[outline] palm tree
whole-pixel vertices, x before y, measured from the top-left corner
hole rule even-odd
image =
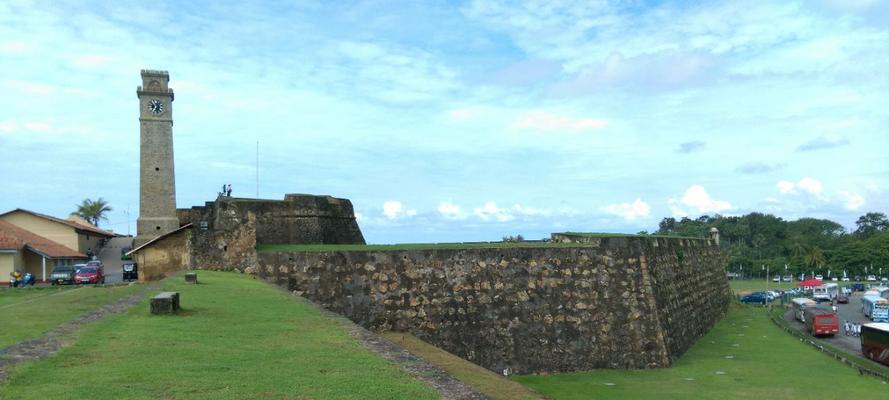
[[[823,265],[825,261],[825,258],[822,250],[816,246],[813,246],[810,251],[810,252],[806,257],[806,262],[810,267],[814,267]]]
[[[112,211],[112,209],[104,199],[100,197],[96,200],[84,199],[81,204],[77,205],[77,209],[75,214],[83,218],[92,224],[97,225],[100,220],[107,220],[106,213]]]

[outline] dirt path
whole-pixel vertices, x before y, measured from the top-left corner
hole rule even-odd
[[[25,340],[4,348],[0,349],[0,383],[4,382],[8,377],[11,367],[18,363],[43,358],[51,355],[71,343],[68,339],[72,333],[84,325],[100,319],[107,315],[124,312],[137,303],[151,290],[157,289],[158,284],[152,284],[137,293],[124,297],[65,323],[51,330],[40,338]]]

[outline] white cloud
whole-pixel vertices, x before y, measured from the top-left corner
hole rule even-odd
[[[17,125],[15,121],[11,120],[6,120],[4,121],[0,121],[0,133],[12,133],[16,131],[17,131]]]
[[[785,194],[794,193],[795,191],[795,186],[796,186],[793,182],[781,180],[776,185],[780,193]]]
[[[24,128],[30,131],[35,132],[45,133],[52,130],[52,126],[46,122],[35,121],[31,122],[27,122],[23,123]]]
[[[480,111],[476,109],[464,108],[460,108],[458,109],[452,109],[447,112],[447,117],[451,120],[458,122],[462,122],[469,121],[475,119],[480,115]]]
[[[402,216],[411,217],[415,216],[418,212],[414,209],[409,209],[405,210],[402,203],[398,201],[388,201],[383,204],[383,215],[388,219],[393,220],[402,217]]]
[[[686,191],[683,196],[678,202],[687,207],[694,209],[699,213],[720,212],[726,210],[731,209],[732,205],[726,201],[712,199],[703,186],[699,185],[692,185]],[[686,211],[676,206],[677,201],[671,198],[668,202],[674,215],[687,215]]]
[[[847,210],[854,211],[859,210],[865,203],[864,197],[856,193],[849,192],[845,191],[839,191],[838,194],[842,197],[844,202],[844,206]]]
[[[510,213],[508,209],[498,208],[495,202],[490,201],[485,203],[482,207],[474,208],[474,214],[476,215],[484,221],[495,220],[499,222],[505,222],[515,219],[514,215]]]
[[[82,68],[90,68],[99,67],[109,63],[112,59],[111,57],[103,55],[80,55],[73,58],[72,63],[74,66]]]
[[[814,195],[820,195],[823,191],[823,186],[821,182],[815,179],[808,177],[801,179],[798,185],[799,188]]]
[[[781,194],[796,194],[798,189],[813,195],[820,196],[823,192],[823,184],[819,181],[810,177],[806,177],[795,183],[784,180],[778,182],[776,186]]]
[[[552,131],[571,131],[575,132],[592,130],[604,128],[608,125],[607,121],[601,119],[581,118],[572,118],[560,115],[542,111],[536,111],[523,114],[514,123],[515,128],[523,130]]]
[[[650,205],[638,198],[633,203],[625,203],[613,204],[606,207],[607,212],[621,217],[627,220],[633,220],[640,217],[645,217],[649,215],[651,210]]]
[[[3,82],[4,86],[17,91],[28,94],[47,95],[52,93],[56,90],[54,87],[49,85],[18,80],[7,80]]]
[[[11,42],[0,44],[0,53],[20,53],[30,49],[31,46],[29,44],[21,42]]]
[[[441,202],[438,207],[438,211],[441,216],[445,218],[460,218],[462,215],[461,210],[459,206],[448,202]]]

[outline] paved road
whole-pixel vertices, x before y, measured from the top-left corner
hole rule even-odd
[[[838,314],[840,326],[840,333],[833,337],[822,337],[823,340],[829,344],[859,355],[861,354],[860,338],[852,336],[846,336],[843,331],[843,323],[846,319],[851,322],[862,323],[867,323],[872,322],[861,312],[861,304],[862,292],[856,292],[850,296],[848,304],[838,304]],[[798,329],[805,332],[805,326],[800,322],[793,318],[792,312],[788,312],[785,317],[788,321],[792,321],[792,325]],[[829,303],[822,303],[822,307],[830,307]]]
[[[99,252],[98,257],[103,263],[106,276],[106,283],[114,283],[122,281],[122,271],[121,266],[125,261],[121,261],[121,249],[127,247],[132,247],[133,237],[116,237],[111,239],[107,245]]]

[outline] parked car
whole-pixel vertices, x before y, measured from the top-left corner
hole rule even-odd
[[[851,280],[847,277],[844,277],[841,279],[843,282],[847,282]]]
[[[740,301],[746,303],[766,304],[768,297],[765,292],[756,292],[742,297]]]
[[[86,266],[89,266],[103,268],[103,265],[101,261],[99,260],[91,260],[86,263]]]
[[[774,282],[780,282],[781,280],[781,279],[780,275],[775,275],[772,280]]]
[[[793,280],[793,279],[792,275],[787,275],[783,276],[782,280],[786,282],[792,282]]]
[[[862,293],[865,289],[865,285],[862,283],[853,283],[852,286],[851,285],[853,291],[862,291]]]
[[[127,281],[134,280],[138,280],[138,266],[134,263],[126,263],[122,265],[122,280]]]
[[[836,298],[837,303],[847,304],[849,303],[849,299],[847,295],[844,292],[843,294],[839,294]]]
[[[105,284],[105,279],[104,272],[102,267],[88,266],[84,266],[77,271],[75,275],[75,284],[81,284],[92,283],[96,284],[100,283]]]
[[[75,275],[76,271],[74,266],[58,266],[53,269],[50,275],[50,280],[52,285],[73,284],[75,283]]]
[[[876,281],[876,277],[873,275],[867,275],[866,280],[869,281]]]
[[[815,274],[815,279],[821,281],[823,281],[823,276],[820,274],[816,275]]]

